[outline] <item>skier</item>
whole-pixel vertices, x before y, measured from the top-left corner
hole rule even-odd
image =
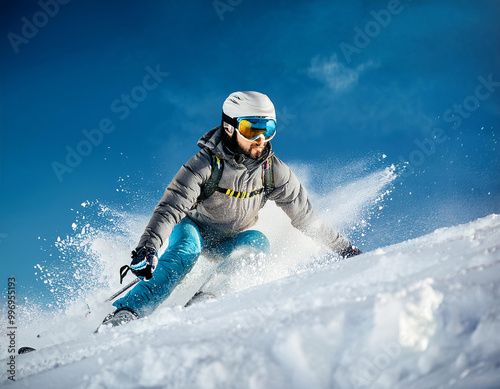
[[[360,254],[360,250],[341,234],[322,222],[315,213],[308,199],[306,191],[289,167],[274,155],[270,141],[276,134],[276,116],[274,106],[268,96],[258,92],[245,91],[231,93],[223,105],[222,124],[203,135],[197,145],[202,149],[182,167],[167,187],[162,198],[156,207],[136,249],[132,251],[132,260],[122,275],[129,269],[142,280],[128,294],[113,303],[117,310],[104,318],[103,325],[119,325],[149,314],[167,298],[176,286],[192,268],[202,252],[227,258],[237,247],[248,246],[259,252],[267,252],[271,244],[263,233],[250,229],[257,221],[259,211],[269,199],[273,201],[290,217],[293,226],[345,258]],[[158,260],[157,253],[168,237],[168,248]]]

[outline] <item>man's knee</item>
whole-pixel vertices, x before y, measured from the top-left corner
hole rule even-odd
[[[157,268],[155,271],[155,273],[160,269],[165,270],[167,274],[170,273],[183,273],[190,270],[199,257],[201,252],[195,248],[190,249],[185,247],[182,249],[168,248],[159,260]]]
[[[169,237],[169,245],[164,255],[168,252],[173,252],[188,255],[200,255],[203,245],[203,239],[196,225],[188,219],[184,219],[181,223],[176,226]]]
[[[238,245],[247,245],[265,253],[269,251],[270,247],[270,243],[267,237],[262,232],[255,230],[248,230],[239,235],[237,239],[238,241]]]

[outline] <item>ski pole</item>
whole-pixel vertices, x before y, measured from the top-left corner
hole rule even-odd
[[[129,289],[140,281],[140,277],[139,279],[138,277],[132,281],[117,292],[111,296],[107,299],[104,301],[107,302],[111,301],[115,298],[124,292]]]
[[[138,277],[132,281],[107,299],[104,301],[107,302],[111,301],[115,298],[124,292],[129,289],[140,281],[140,277],[139,279]],[[31,347],[22,347],[18,350],[18,354],[23,354],[28,353],[34,351],[36,351],[36,349]],[[43,334],[45,336],[46,332],[37,335],[37,338],[41,338]],[[86,316],[90,313],[90,309],[89,307],[89,312],[84,316]]]

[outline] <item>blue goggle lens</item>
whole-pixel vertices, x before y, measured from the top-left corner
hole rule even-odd
[[[237,119],[238,124],[237,128],[241,135],[247,139],[252,141],[263,135],[265,140],[270,140],[276,133],[276,121],[272,119],[261,118],[255,117],[241,117]]]

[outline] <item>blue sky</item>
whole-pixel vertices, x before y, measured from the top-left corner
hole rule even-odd
[[[331,160],[339,167],[364,158],[386,154],[385,163],[402,167],[408,160],[413,171],[396,181],[391,203],[378,222],[377,231],[367,242],[367,249],[421,235],[436,228],[466,222],[500,210],[500,158],[498,148],[500,101],[499,1],[239,1],[180,1],[15,1],[2,1],[1,23],[0,158],[0,240],[2,281],[13,273],[30,293],[37,293],[33,265],[51,260],[42,247],[71,232],[75,209],[88,200],[149,213],[178,167],[197,151],[196,141],[204,132],[219,124],[223,99],[234,90],[258,90],[271,96],[278,113],[278,133],[272,145],[284,161],[310,163]],[[68,148],[86,153],[68,172],[57,175],[53,163],[66,164]],[[83,130],[91,132],[103,122],[115,129],[95,139],[90,151]],[[26,24],[38,24],[35,31]],[[432,148],[425,139],[434,139]]]

